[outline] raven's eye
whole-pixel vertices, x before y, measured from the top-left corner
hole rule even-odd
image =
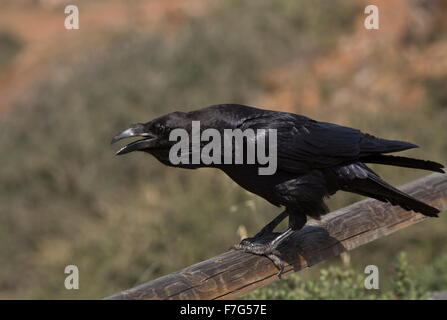
[[[163,124],[159,123],[157,124],[156,124],[155,128],[158,134],[162,134],[161,135],[166,133],[167,131],[168,133],[168,128]]]

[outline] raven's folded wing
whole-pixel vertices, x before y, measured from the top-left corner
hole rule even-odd
[[[364,156],[383,153],[399,151],[416,147],[416,145],[406,142],[382,139],[363,133],[359,130],[330,123],[320,122],[298,115],[287,113],[276,113],[245,121],[241,126],[241,129],[276,129],[277,135],[277,162],[278,168],[287,171],[301,173],[309,172],[310,170],[331,167],[342,163],[355,161]]]

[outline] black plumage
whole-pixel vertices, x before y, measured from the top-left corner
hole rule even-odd
[[[200,121],[201,131],[212,127],[222,133],[224,129],[256,130],[261,129],[276,129],[277,137],[277,171],[272,175],[258,175],[259,164],[179,164],[174,166],[193,169],[201,167],[214,167],[222,170],[239,185],[249,191],[262,197],[276,206],[284,206],[286,210],[263,228],[255,237],[244,240],[235,248],[245,251],[269,256],[281,270],[282,266],[281,260],[274,253],[276,247],[293,232],[303,227],[306,222],[306,216],[317,218],[329,211],[323,199],[339,190],[356,193],[434,217],[438,214],[439,210],[416,199],[395,188],[383,180],[364,163],[374,163],[442,172],[443,165],[435,162],[385,154],[418,147],[412,143],[378,138],[355,129],[325,122],[321,122],[296,114],[267,110],[235,104],[221,104],[186,113],[178,112],[168,114],[143,124],[136,124],[117,135],[112,142],[129,137],[140,136],[144,138],[131,143],[119,150],[118,155],[134,151],[143,151],[151,154],[164,164],[173,166],[169,159],[169,151],[174,142],[169,140],[169,134],[173,129],[180,128],[185,129],[191,134],[191,121]],[[289,216],[289,228],[270,242],[261,241],[287,216]]]

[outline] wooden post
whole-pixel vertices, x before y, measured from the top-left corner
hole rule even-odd
[[[367,199],[328,214],[320,221],[311,221],[301,230],[297,232],[285,244],[280,247],[281,256],[286,263],[285,274],[298,271],[314,265],[319,262],[338,255],[344,251],[348,251],[418,222],[428,218],[423,215],[371,199]],[[224,299],[233,298],[278,279],[276,268],[268,258],[238,251],[229,251],[171,274],[162,277],[125,291],[116,294],[106,299]],[[447,210],[447,175],[435,173],[402,186],[402,190],[425,202],[437,207],[441,210]]]

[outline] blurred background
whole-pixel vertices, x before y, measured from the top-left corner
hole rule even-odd
[[[68,2],[59,0],[0,0],[0,298],[73,299],[100,298],[177,270],[222,252],[240,240],[241,233],[253,234],[280,210],[244,191],[220,172],[205,169],[190,171],[165,167],[144,153],[116,158],[110,142],[113,135],[128,124],[147,120],[172,111],[187,111],[218,103],[238,103],[303,114],[321,120],[356,127],[377,136],[412,141],[422,147],[404,155],[447,163],[447,2],[432,0],[361,1],[357,0],[259,0],[255,1],[157,0],[81,0]],[[421,298],[433,291],[447,289],[447,214],[438,219],[431,219],[359,248],[347,255],[323,263],[281,282],[282,290],[264,289],[251,293],[253,298]],[[376,264],[381,272],[381,288],[377,294],[351,290],[368,264]],[[395,186],[428,174],[414,170],[375,166],[376,170]],[[80,30],[66,30],[64,9],[67,4],[77,4],[80,12]],[[364,9],[367,4],[376,4],[380,11],[380,30],[366,30]],[[66,290],[64,268],[70,264],[78,265],[80,272],[80,290]],[[328,200],[332,211],[362,198],[352,194],[341,193]]]

